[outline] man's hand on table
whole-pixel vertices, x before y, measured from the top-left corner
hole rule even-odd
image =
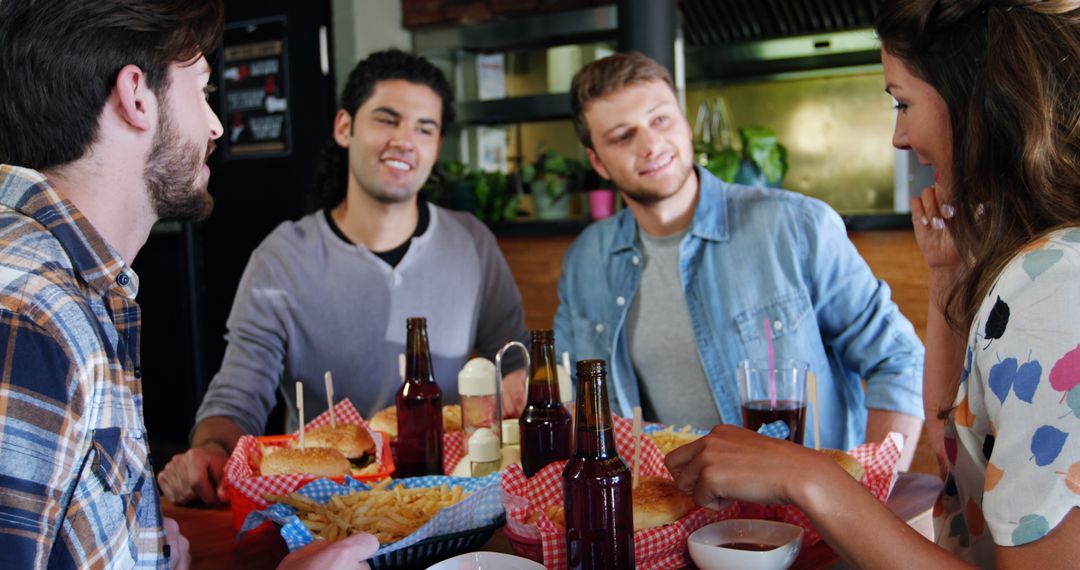
[[[178,524],[173,518],[163,518],[163,524],[166,536],[166,542],[169,548],[169,567],[173,570],[189,570],[191,563],[191,558],[189,546],[189,542],[180,532]]]
[[[518,418],[526,405],[526,373],[525,369],[520,369],[504,376],[501,389],[502,403],[502,418]]]
[[[158,483],[165,498],[172,503],[178,505],[187,503],[197,499],[208,505],[228,502],[228,496],[223,480],[223,470],[228,457],[223,449],[194,447],[185,452],[175,455],[157,477]]]
[[[299,570],[328,568],[341,569],[368,569],[369,565],[363,562],[371,557],[379,547],[378,540],[371,534],[362,533],[337,541],[317,540],[293,552],[284,558],[277,570]]]

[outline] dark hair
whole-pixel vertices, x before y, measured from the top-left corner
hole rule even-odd
[[[952,141],[951,188],[957,213],[949,225],[960,257],[970,261],[945,301],[945,316],[955,331],[965,335],[980,305],[1000,271],[1023,247],[1052,230],[1080,222],[1080,71],[1080,0],[886,0],[882,5],[875,25],[885,51],[902,61],[913,74],[932,86],[944,99],[949,112]]]
[[[395,49],[375,52],[357,64],[350,74],[340,97],[340,108],[355,118],[356,111],[373,95],[377,82],[389,80],[403,80],[431,88],[442,100],[441,133],[445,133],[448,125],[454,121],[453,97],[448,80],[441,70],[423,57]],[[348,150],[340,147],[332,138],[324,147],[320,155],[313,186],[307,197],[308,213],[334,207],[343,201],[347,192],[348,168]]]
[[[674,83],[668,70],[657,62],[638,52],[619,53],[591,62],[578,71],[573,78],[570,89],[572,120],[578,138],[586,148],[593,148],[587,125],[584,118],[584,109],[588,102],[620,89],[630,84],[655,81],[663,81],[675,92]]]
[[[113,88],[118,73],[125,65],[134,64],[144,72],[151,91],[161,94],[168,85],[168,66],[174,62],[184,62],[215,50],[223,29],[223,0],[1,0],[0,5],[0,162],[42,170],[70,163],[85,155],[97,137],[101,111]]]

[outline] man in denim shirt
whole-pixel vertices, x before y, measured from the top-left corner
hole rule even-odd
[[[602,358],[610,361],[611,395],[618,414],[631,415],[633,406],[642,405],[646,420],[708,428],[717,423],[742,423],[735,369],[741,359],[766,357],[768,348],[764,325],[768,318],[777,357],[803,359],[817,376],[822,446],[846,449],[867,441],[881,441],[890,430],[908,436],[903,467],[909,463],[922,426],[922,346],[912,327],[891,301],[888,286],[876,279],[848,239],[840,217],[821,201],[786,191],[726,184],[694,164],[690,127],[679,106],[669,73],[641,54],[618,54],[589,64],[575,76],[571,90],[574,123],[594,170],[617,185],[629,208],[588,228],[567,252],[559,285],[556,340],[559,351],[569,351],[573,359]],[[813,433],[807,433],[805,444],[813,445]]]

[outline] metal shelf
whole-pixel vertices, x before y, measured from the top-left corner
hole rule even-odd
[[[455,105],[459,125],[494,125],[567,119],[571,116],[570,95],[566,93],[555,93],[493,100],[460,102]]]
[[[550,46],[608,40],[613,40],[618,27],[617,9],[614,4],[568,11],[512,18],[461,26],[413,30],[414,46],[416,51],[443,49],[462,49],[470,51],[502,51],[524,47]]]

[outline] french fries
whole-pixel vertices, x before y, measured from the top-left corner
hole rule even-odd
[[[407,489],[403,486],[388,488],[392,480],[386,479],[376,484],[369,490],[334,496],[324,505],[296,493],[285,496],[268,497],[269,501],[282,503],[293,507],[301,520],[316,537],[331,541],[345,538],[361,532],[372,534],[383,544],[399,541],[425,524],[441,510],[459,502],[468,496],[461,487],[444,485],[440,487]]]
[[[653,441],[662,453],[666,455],[675,449],[703,437],[691,431],[691,426],[687,425],[676,431],[674,427],[670,426],[658,432],[647,434]]]

